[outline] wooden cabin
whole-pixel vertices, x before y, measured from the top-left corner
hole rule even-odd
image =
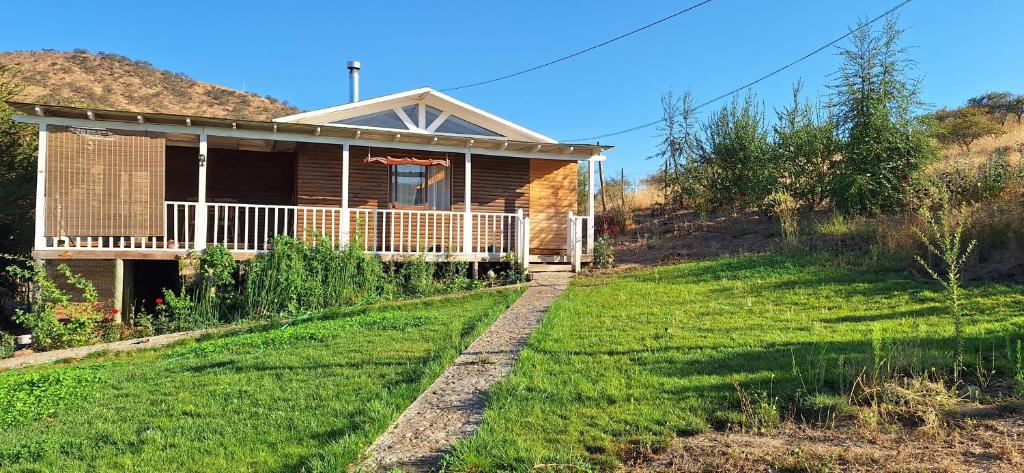
[[[335,247],[354,244],[387,260],[422,254],[428,259],[492,262],[512,254],[520,264],[577,269],[589,259],[593,242],[593,178],[587,212],[577,216],[577,168],[586,161],[593,177],[593,166],[610,146],[561,143],[426,87],[390,95],[284,117],[267,122],[15,103],[16,120],[40,125],[34,256],[38,259],[78,262],[113,280],[108,291],[116,304],[133,286],[129,279],[146,284],[137,274],[152,271],[138,262],[172,261],[214,244],[223,245],[241,260],[268,249],[273,236],[281,234],[304,238],[323,234]]]

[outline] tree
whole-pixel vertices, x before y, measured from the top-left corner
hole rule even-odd
[[[802,102],[800,96],[803,82],[797,82],[793,88],[793,103],[777,112],[778,122],[774,127],[776,162],[780,168],[779,186],[802,206],[813,209],[822,205],[827,198],[834,167],[833,162],[840,150],[840,143],[835,134],[835,124],[830,114],[818,112],[810,102]]]
[[[941,142],[948,145],[958,145],[968,157],[970,157],[971,145],[977,140],[987,136],[1005,133],[1001,125],[995,121],[986,110],[978,106],[968,106],[950,111],[943,109],[936,112],[935,117],[938,122],[934,129],[936,138]]]
[[[852,46],[838,49],[842,63],[831,86],[834,115],[839,134],[844,140],[841,159],[836,162],[836,176],[830,190],[830,199],[835,209],[848,214],[866,214],[897,210],[902,206],[910,189],[910,181],[936,153],[923,122],[917,118],[917,112],[923,105],[919,97],[919,80],[909,75],[916,65],[907,55],[907,49],[899,45],[902,31],[897,28],[894,19],[890,17],[879,32],[862,21],[852,32]]]
[[[1007,104],[1007,112],[1014,114],[1017,118],[1018,124],[1021,124],[1022,120],[1024,120],[1024,95],[1016,95],[1010,99],[1010,100]]]
[[[666,201],[681,205],[683,198],[683,167],[694,158],[698,149],[696,131],[694,98],[690,90],[677,97],[670,91],[661,96],[662,118],[659,130],[661,141],[655,154],[648,159],[656,158],[661,161],[658,180],[666,197]]]
[[[1000,123],[1004,124],[1007,117],[1010,112],[1010,105],[1014,98],[1013,94],[1009,92],[988,92],[988,93],[968,99],[968,106],[979,108],[1000,119]]]
[[[19,71],[11,65],[0,64],[0,254],[26,254],[31,248],[33,232],[33,209],[34,205],[37,137],[34,127],[14,122],[12,118],[14,111],[3,102],[17,97],[25,88],[19,81]]]
[[[707,187],[711,197],[718,205],[731,206],[736,209],[759,207],[776,186],[778,172],[772,156],[772,148],[762,109],[756,101],[754,94],[750,91],[742,101],[737,97],[711,116],[703,126],[699,160],[700,165],[706,168],[708,175]]]

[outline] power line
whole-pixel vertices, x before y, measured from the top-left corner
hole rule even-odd
[[[697,110],[750,87],[779,73],[805,60],[838,43],[858,31],[884,18],[913,1],[905,0],[904,1],[856,28],[795,60],[742,86],[715,97],[696,106],[693,110]],[[622,130],[590,137],[573,139],[567,142],[584,142],[628,133],[653,126],[663,121],[659,119],[654,121]]]
[[[599,48],[647,29],[686,13],[699,7],[711,2],[713,0],[704,0],[670,15],[598,44],[545,63],[516,72],[490,79],[478,82],[442,89],[440,90],[444,92],[474,87],[491,83],[525,74],[575,57]]]

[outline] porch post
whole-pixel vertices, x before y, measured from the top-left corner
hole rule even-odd
[[[199,136],[198,167],[198,196],[196,208],[196,213],[194,217],[195,231],[193,242],[195,250],[201,250],[205,249],[207,241],[207,225],[208,215],[206,203],[207,171],[208,149],[208,137],[204,129]]]
[[[342,211],[341,220],[341,239],[340,246],[347,246],[350,241],[350,223],[349,200],[350,144],[344,143],[342,151],[342,183],[341,206]]]
[[[124,259],[115,259],[114,264],[113,308],[117,310],[113,314],[113,321],[117,323],[122,323],[123,319],[124,305]]]
[[[592,255],[595,242],[594,240],[595,218],[595,204],[594,200],[595,190],[595,157],[588,158],[588,206],[587,229],[587,254]]]
[[[37,173],[35,219],[34,248],[38,250],[44,249],[46,245],[45,232],[45,212],[46,206],[45,201],[47,142],[47,123],[44,121],[39,124],[38,156],[37,163]]]
[[[465,177],[463,228],[463,253],[469,255],[472,251],[472,240],[471,203],[471,165],[472,153],[468,147],[465,153]]]

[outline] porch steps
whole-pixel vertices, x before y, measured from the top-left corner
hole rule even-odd
[[[544,263],[540,264],[529,264],[529,272],[533,273],[564,272],[572,272],[573,268],[572,264],[568,263]]]
[[[536,254],[531,254],[529,258],[531,264],[540,263],[569,263],[570,261],[569,256],[562,254],[542,255]]]

